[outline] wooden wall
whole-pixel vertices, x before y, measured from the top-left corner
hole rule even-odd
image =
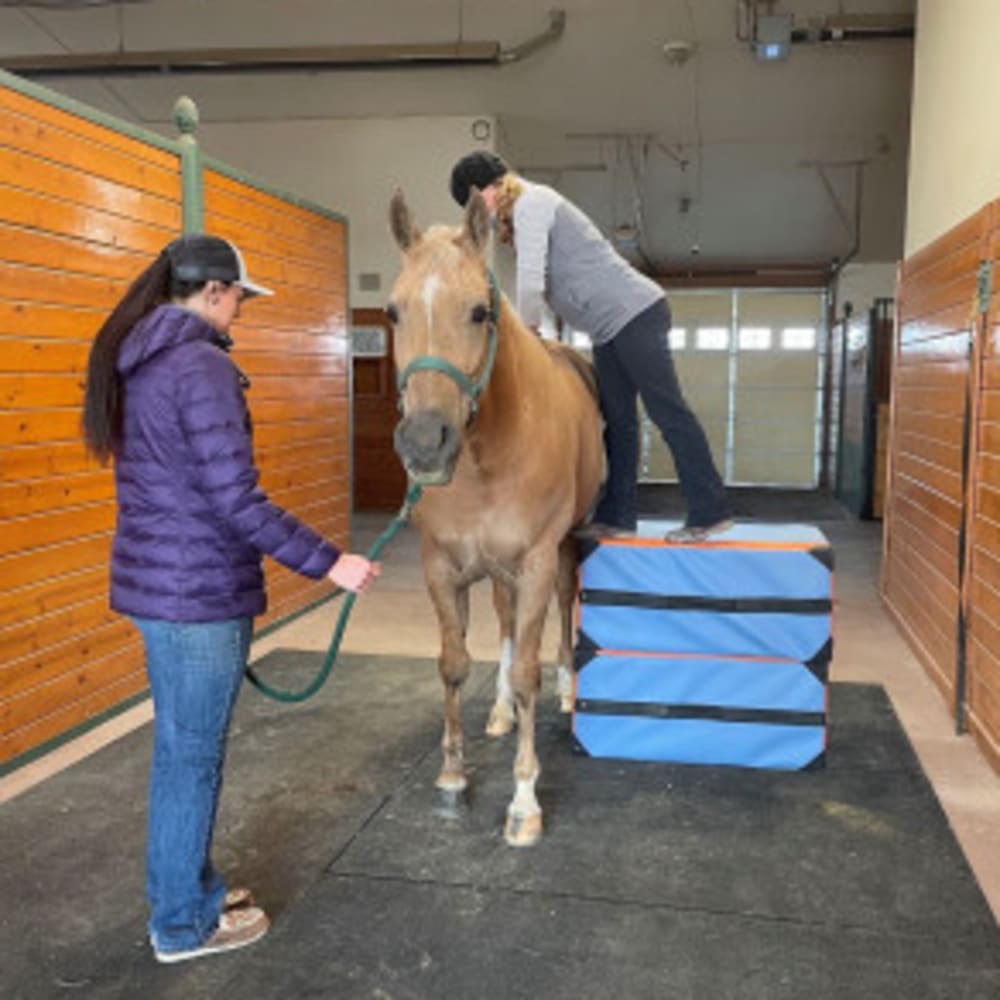
[[[969,535],[967,675],[965,713],[967,726],[1000,771],[1000,200],[991,206],[985,226],[985,258],[992,264],[992,290],[976,356],[978,393],[973,410],[975,425],[972,441],[970,498],[971,502]]]
[[[346,223],[296,206],[213,169],[205,176],[205,231],[230,239],[242,249],[251,278],[276,291],[275,297],[249,300],[234,331],[234,359],[251,381],[248,397],[254,425],[255,448],[263,485],[269,496],[340,547],[348,546],[350,509],[348,348],[346,285]],[[269,609],[257,624],[265,624],[331,592],[329,583],[310,581],[266,559]]]
[[[1000,645],[1000,380],[997,368],[997,298],[979,300],[980,261],[997,258],[996,207],[988,206],[902,264],[898,292],[898,330],[894,368],[882,590],[885,603],[954,713],[959,727],[967,725],[994,764],[1000,769]]]
[[[87,459],[80,438],[80,408],[87,355],[95,330],[131,280],[181,227],[179,159],[175,155],[0,86],[0,519],[0,762],[23,753],[146,688],[139,642],[130,624],[107,609],[107,569],[115,507],[111,474]]]
[[[108,565],[115,512],[113,475],[87,458],[80,438],[80,410],[88,351],[96,330],[134,278],[182,228],[180,149],[54,99],[37,88],[0,82],[0,634],[0,767],[9,766],[143,693],[147,689],[140,641],[131,624],[108,609]],[[251,301],[234,330],[234,358],[252,380],[249,399],[263,484],[274,499],[338,544],[349,543],[349,430],[346,315],[346,223],[340,219],[263,190],[216,167],[205,174],[205,227],[240,244],[252,275],[276,290],[275,299]],[[329,585],[298,578],[267,560],[270,612],[258,625],[289,614],[330,592]]]

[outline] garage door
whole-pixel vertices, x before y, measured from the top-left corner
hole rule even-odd
[[[669,294],[674,321],[670,342],[686,398],[706,430],[718,467],[729,485],[760,485],[813,488],[818,484],[821,436],[822,336],[825,312],[824,291],[725,290],[721,291],[675,291]],[[641,479],[647,482],[675,481],[676,475],[670,455],[656,428],[643,413]]]

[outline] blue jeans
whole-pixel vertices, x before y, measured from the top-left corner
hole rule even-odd
[[[729,503],[702,427],[684,399],[674,366],[667,336],[671,323],[670,310],[663,298],[635,317],[610,341],[594,347],[593,354],[599,385],[601,409],[605,420],[605,441],[608,458],[608,473],[604,492],[594,518],[600,522],[633,531],[636,525],[638,500],[637,481],[639,438],[637,397],[641,397],[648,416],[659,430],[671,452],[688,509],[686,524],[693,526],[710,526],[730,516]]]
[[[144,638],[147,672],[154,704],[154,744],[150,777],[147,845],[147,896],[151,909],[148,934],[157,951],[176,951],[196,948],[211,936],[217,927],[225,893],[225,884],[213,868],[210,855],[230,719],[248,657],[252,625],[250,617],[199,624],[132,618]]]

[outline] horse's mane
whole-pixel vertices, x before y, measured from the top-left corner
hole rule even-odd
[[[520,329],[520,334],[541,345],[556,362],[572,370],[582,382],[595,402],[599,405],[599,393],[596,375],[592,362],[579,352],[565,343],[541,338],[526,327],[512,304],[506,295],[502,295],[501,317]]]

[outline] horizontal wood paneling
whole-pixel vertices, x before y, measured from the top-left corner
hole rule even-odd
[[[252,277],[276,291],[273,298],[250,300],[234,332],[234,358],[253,381],[248,396],[254,424],[255,446],[263,484],[273,499],[338,546],[347,549],[351,488],[349,458],[350,429],[347,324],[346,228],[344,222],[294,205],[210,169],[205,175],[205,229],[238,243]],[[328,582],[311,582],[266,560],[269,608],[262,625],[331,591]]]
[[[969,533],[969,641],[967,663],[966,711],[969,728],[994,765],[1000,770],[1000,364],[998,360],[998,331],[1000,327],[1000,295],[995,290],[990,300],[978,352],[979,386],[976,410],[977,423],[971,439],[974,476]],[[987,243],[989,259],[993,266],[992,289],[1000,287],[1000,203],[993,204]]]
[[[0,86],[0,519],[0,762],[24,754],[146,688],[140,639],[131,624],[108,608],[108,566],[115,512],[112,474],[87,456],[80,440],[80,413],[88,350],[98,327],[134,278],[182,227],[179,157],[174,153]],[[349,542],[350,456],[345,222],[259,190],[214,170],[206,173],[206,229],[238,242],[256,279],[277,291],[275,298],[250,301],[236,330],[235,359],[252,383],[248,394],[263,485],[273,500],[343,547]],[[328,581],[310,581],[268,562],[269,619],[288,614],[331,591]]]
[[[0,731],[3,758],[19,754],[104,710],[145,685],[138,640],[131,626],[107,610],[107,567],[114,513],[112,476],[86,456],[80,438],[80,408],[88,349],[97,328],[136,275],[181,228],[179,158],[174,154],[0,87],[0,519]]]
[[[967,495],[963,466],[963,442],[966,431],[966,412],[972,398],[970,349],[975,333],[976,277],[986,231],[985,213],[961,225],[901,265],[897,301],[899,325],[892,375],[892,426],[888,444],[889,466],[882,587],[884,598],[936,684],[950,703],[956,698],[958,621],[962,598],[960,573],[963,540],[961,532]]]
[[[899,314],[903,318],[894,369],[890,491],[886,519],[882,591],[891,612],[937,685],[994,765],[1000,771],[1000,292],[980,303],[977,271],[982,260],[992,261],[994,288],[1000,271],[1000,201],[985,208],[902,265]],[[963,613],[966,621],[964,641],[958,625]],[[963,472],[963,447],[968,451],[967,469]],[[957,666],[964,656],[965,672],[960,677]]]

